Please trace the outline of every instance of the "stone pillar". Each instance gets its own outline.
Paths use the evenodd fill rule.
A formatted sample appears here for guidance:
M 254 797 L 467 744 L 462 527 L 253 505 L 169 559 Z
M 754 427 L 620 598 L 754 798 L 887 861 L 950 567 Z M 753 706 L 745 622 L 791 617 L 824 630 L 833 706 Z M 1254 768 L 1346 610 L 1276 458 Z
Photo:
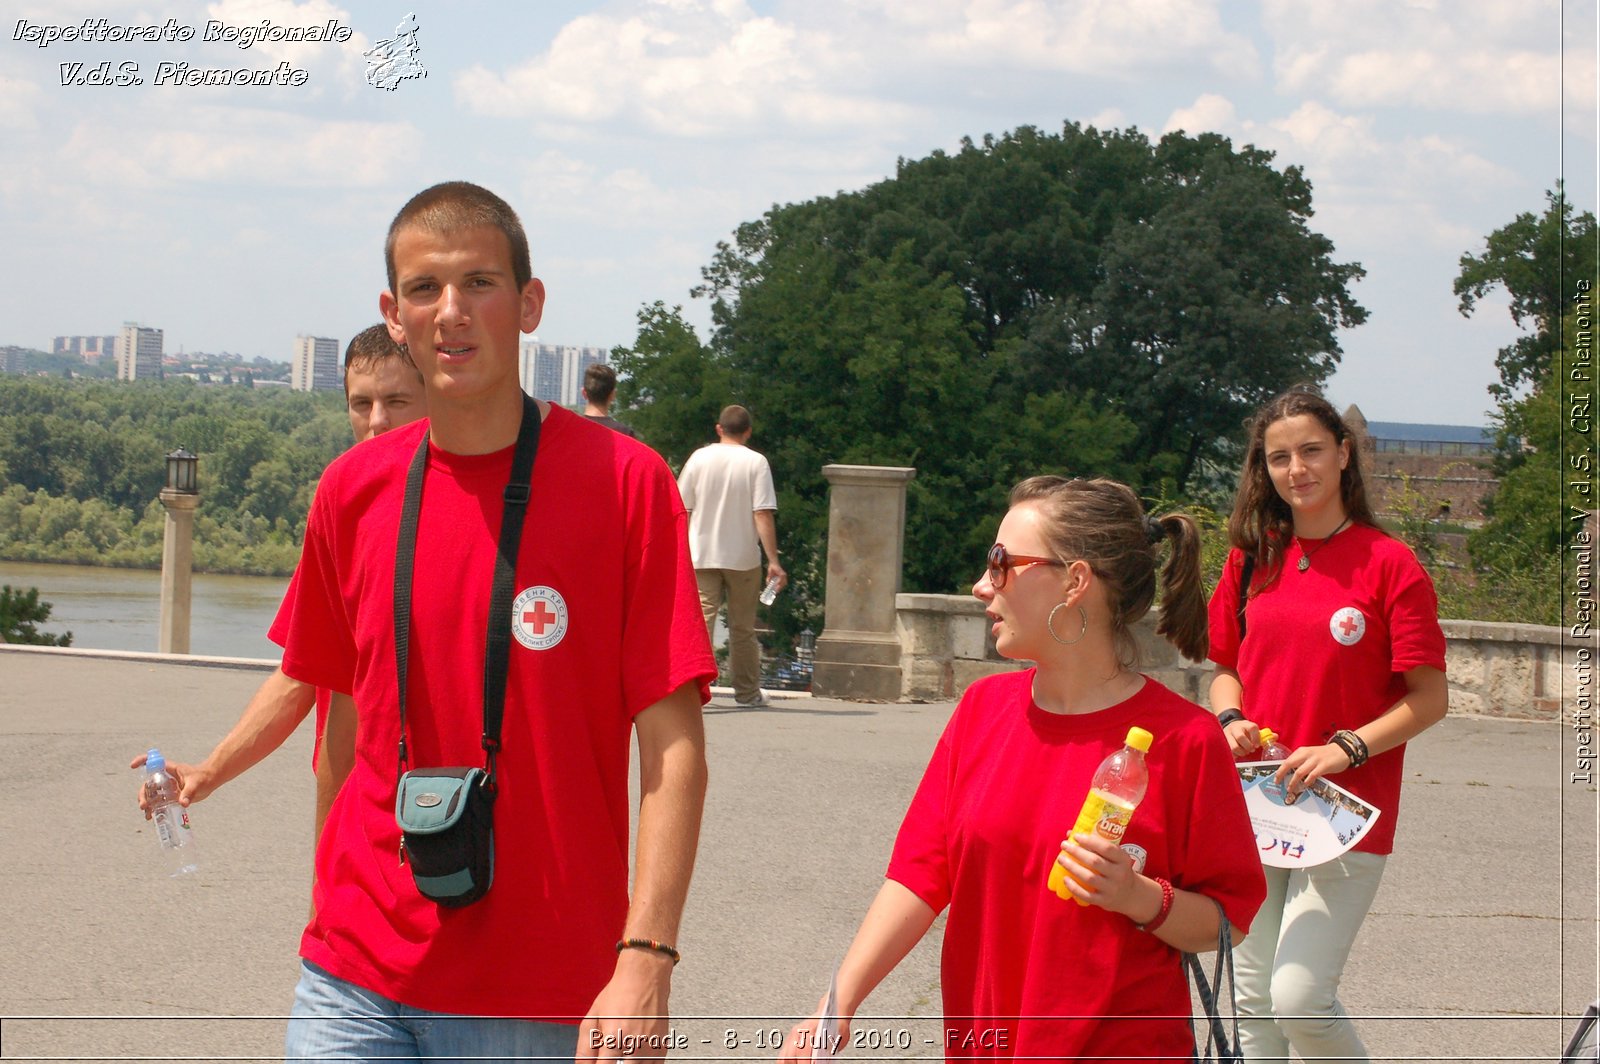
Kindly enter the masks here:
M 199 502 L 199 495 L 162 489 L 159 497 L 166 510 L 161 586 L 160 616 L 158 649 L 160 653 L 190 654 L 192 550 L 194 512 Z
M 816 643 L 812 692 L 820 697 L 895 700 L 901 697 L 900 643 L 896 627 L 896 596 L 900 589 L 907 486 L 916 473 L 913 468 L 829 465 L 821 471 L 831 484 L 824 628 Z

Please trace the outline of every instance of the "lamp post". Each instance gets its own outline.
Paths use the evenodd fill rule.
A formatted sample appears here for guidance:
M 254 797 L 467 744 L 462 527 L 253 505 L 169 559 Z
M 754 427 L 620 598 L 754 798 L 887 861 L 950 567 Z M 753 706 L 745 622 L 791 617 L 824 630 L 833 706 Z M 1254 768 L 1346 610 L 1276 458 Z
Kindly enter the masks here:
M 165 486 L 158 496 L 166 511 L 162 567 L 159 642 L 158 648 L 161 653 L 186 654 L 190 653 L 192 550 L 194 512 L 199 503 L 197 484 L 197 456 L 181 447 L 165 456 Z

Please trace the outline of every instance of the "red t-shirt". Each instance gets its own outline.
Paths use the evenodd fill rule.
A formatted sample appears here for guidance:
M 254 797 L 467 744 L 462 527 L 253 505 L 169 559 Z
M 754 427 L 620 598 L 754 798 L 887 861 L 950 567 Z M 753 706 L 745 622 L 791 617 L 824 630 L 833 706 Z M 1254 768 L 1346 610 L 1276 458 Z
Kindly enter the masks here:
M 652 449 L 556 407 L 543 426 L 519 558 L 495 822 L 495 877 L 486 898 L 463 909 L 444 909 L 418 895 L 409 867 L 401 864 L 394 813 L 398 734 L 392 600 L 396 538 L 408 464 L 428 423 L 409 424 L 357 447 L 330 465 L 317 490 L 285 634 L 284 671 L 305 682 L 353 694 L 359 712 L 354 767 L 331 810 L 317 855 L 315 914 L 302 938 L 301 955 L 335 975 L 414 1007 L 460 1014 L 544 1016 L 577 1023 L 611 975 L 628 903 L 629 843 L 628 764 L 633 716 L 687 682 L 698 681 L 703 701 L 715 672 L 687 548 L 686 517 L 669 470 Z M 431 451 L 417 536 L 406 719 L 411 767 L 481 764 L 482 698 L 486 616 L 512 448 L 479 457 Z
M 1033 669 L 985 678 L 968 688 L 940 739 L 901 828 L 887 874 L 937 910 L 949 906 L 941 968 L 947 1056 L 1079 1058 L 1128 1056 L 1190 1060 L 1189 995 L 1178 952 L 1119 913 L 1062 900 L 1047 889 L 1049 871 L 1086 797 L 1092 775 L 1106 756 L 1121 748 L 1130 726 L 1144 727 L 1155 737 L 1147 758 L 1150 785 L 1125 834 L 1124 846 L 1144 855 L 1143 872 L 1218 899 L 1241 938 L 1265 896 L 1265 883 L 1237 774 L 1226 742 L 1210 715 L 1153 680 L 1120 705 L 1086 715 L 1049 714 L 1032 703 Z
M 281 647 L 287 639 L 289 622 L 294 610 L 294 599 L 299 579 L 299 570 L 297 566 L 267 635 Z M 332 690 L 325 687 L 317 687 L 314 696 L 314 724 L 315 730 L 311 765 L 314 773 L 317 766 L 331 701 Z
M 1264 585 L 1265 574 L 1252 573 L 1252 583 L 1261 589 L 1246 602 L 1246 637 L 1241 644 L 1236 614 L 1243 555 L 1231 549 L 1209 607 L 1210 659 L 1238 672 L 1243 692 L 1242 711 L 1251 722 L 1272 728 L 1288 748 L 1326 744 L 1337 730 L 1358 728 L 1385 713 L 1407 693 L 1403 672 L 1421 666 L 1445 669 L 1445 641 L 1439 625 L 1437 600 L 1431 580 L 1407 545 L 1370 526 L 1356 524 L 1314 549 L 1309 570 L 1297 570 L 1302 551 L 1297 540 L 1289 545 L 1279 577 Z M 1382 813 L 1355 851 L 1390 854 L 1398 819 L 1405 744 L 1370 758 L 1363 766 L 1332 775 L 1328 779 L 1378 808 Z

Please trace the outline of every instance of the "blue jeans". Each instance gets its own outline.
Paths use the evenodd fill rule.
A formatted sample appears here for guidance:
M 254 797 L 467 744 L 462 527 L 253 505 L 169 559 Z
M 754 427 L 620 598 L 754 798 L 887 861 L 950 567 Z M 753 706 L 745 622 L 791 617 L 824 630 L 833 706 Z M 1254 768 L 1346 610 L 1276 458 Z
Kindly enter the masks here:
M 352 1061 L 428 1060 L 433 1061 L 574 1059 L 578 1026 L 507 1018 L 462 1016 L 409 1007 L 336 977 L 304 959 L 286 1034 L 286 1062 L 335 1060 Z

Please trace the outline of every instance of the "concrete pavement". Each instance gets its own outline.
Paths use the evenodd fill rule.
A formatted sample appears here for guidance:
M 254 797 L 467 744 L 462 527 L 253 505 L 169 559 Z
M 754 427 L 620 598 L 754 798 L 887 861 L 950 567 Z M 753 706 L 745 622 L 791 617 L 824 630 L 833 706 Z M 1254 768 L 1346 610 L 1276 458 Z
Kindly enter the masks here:
M 0 890 L 9 905 L 0 952 L 0 1059 L 277 1059 L 296 972 L 295 952 L 308 901 L 312 791 L 309 727 L 276 754 L 193 810 L 204 870 L 195 883 L 164 879 L 151 833 L 133 805 L 138 777 L 124 766 L 152 743 L 180 761 L 200 758 L 231 724 L 265 672 L 8 647 L 0 652 L 0 729 L 14 790 Z M 1556 1015 L 1580 1013 L 1596 992 L 1596 791 L 1567 783 L 1566 735 L 1559 725 L 1453 717 L 1412 744 L 1397 851 L 1347 970 L 1344 998 L 1377 1060 L 1556 1060 L 1572 1025 Z M 771 1059 L 770 1035 L 813 1006 L 879 882 L 895 829 L 951 706 L 866 704 L 804 699 L 756 712 L 713 705 L 706 714 L 713 778 L 672 1003 L 686 1058 Z M 858 1054 L 869 1059 L 939 1055 L 938 942 L 942 921 L 869 1001 L 857 1026 L 872 1039 Z

